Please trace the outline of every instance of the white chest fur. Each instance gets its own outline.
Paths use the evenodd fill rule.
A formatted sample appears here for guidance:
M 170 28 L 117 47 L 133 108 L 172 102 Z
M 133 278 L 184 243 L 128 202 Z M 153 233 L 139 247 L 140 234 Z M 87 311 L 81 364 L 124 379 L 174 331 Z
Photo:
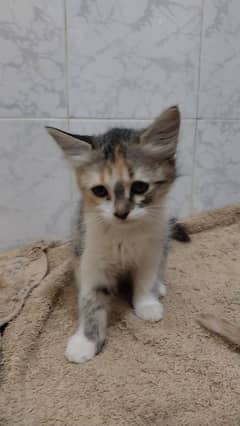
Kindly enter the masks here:
M 126 270 L 138 265 L 146 259 L 146 257 L 151 257 L 154 263 L 159 255 L 159 251 L 163 238 L 163 223 L 158 221 L 158 222 L 149 224 L 149 223 L 134 226 L 126 224 L 115 226 L 100 226 L 102 225 L 92 223 L 87 230 L 85 242 L 85 252 L 88 258 L 91 259 L 93 265 L 96 264 L 102 268 L 107 267 L 107 269 L 111 268 L 115 268 L 116 272 Z

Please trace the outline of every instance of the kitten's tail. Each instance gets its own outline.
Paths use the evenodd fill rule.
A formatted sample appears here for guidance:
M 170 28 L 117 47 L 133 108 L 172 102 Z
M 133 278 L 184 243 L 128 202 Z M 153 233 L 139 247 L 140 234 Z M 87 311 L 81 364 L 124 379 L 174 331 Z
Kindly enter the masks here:
M 174 218 L 170 220 L 171 232 L 171 238 L 178 241 L 186 243 L 191 241 L 190 237 L 184 224 L 181 223 L 177 221 L 178 220 Z
M 212 332 L 213 332 L 223 337 L 229 341 L 230 342 L 239 346 L 240 346 L 240 327 L 235 325 L 228 321 L 224 319 L 220 319 L 211 314 L 202 314 L 197 320 L 201 325 Z

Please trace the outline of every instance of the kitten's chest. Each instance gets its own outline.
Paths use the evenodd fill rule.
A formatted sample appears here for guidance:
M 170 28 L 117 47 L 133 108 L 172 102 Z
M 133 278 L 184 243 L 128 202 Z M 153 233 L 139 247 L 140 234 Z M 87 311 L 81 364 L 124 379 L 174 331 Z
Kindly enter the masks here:
M 136 236 L 131 236 L 127 237 L 126 234 L 118 237 L 113 238 L 108 244 L 106 241 L 106 249 L 111 257 L 113 262 L 118 264 L 124 268 L 125 266 L 134 264 L 142 255 L 144 247 L 144 241 Z
M 125 270 L 133 267 L 143 261 L 146 255 L 152 256 L 154 254 L 158 253 L 159 247 L 159 239 L 154 233 L 141 231 L 140 229 L 132 230 L 127 231 L 115 230 L 107 232 L 97 232 L 96 234 L 92 233 L 89 240 L 89 248 L 94 256 L 100 263 L 113 266 L 120 270 Z

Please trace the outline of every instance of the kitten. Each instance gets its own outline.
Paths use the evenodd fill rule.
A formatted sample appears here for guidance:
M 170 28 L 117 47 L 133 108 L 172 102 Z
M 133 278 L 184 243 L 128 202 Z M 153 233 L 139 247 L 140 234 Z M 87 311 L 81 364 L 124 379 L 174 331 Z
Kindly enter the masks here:
M 143 320 L 158 321 L 162 319 L 164 309 L 158 297 L 165 295 L 164 277 L 169 231 L 164 209 L 166 196 L 176 176 L 175 157 L 180 124 L 180 114 L 177 107 L 171 107 L 160 115 L 147 129 L 139 130 L 115 128 L 100 136 L 83 136 L 70 134 L 48 126 L 47 131 L 57 142 L 73 165 L 77 181 L 82 197 L 82 201 L 75 238 L 76 267 L 75 274 L 80 287 L 79 307 L 80 311 L 80 325 L 68 342 L 65 355 L 68 360 L 77 363 L 86 361 L 94 357 L 101 349 L 106 338 L 107 320 L 110 297 L 120 279 L 127 275 L 132 277 L 133 285 L 133 307 L 136 315 Z

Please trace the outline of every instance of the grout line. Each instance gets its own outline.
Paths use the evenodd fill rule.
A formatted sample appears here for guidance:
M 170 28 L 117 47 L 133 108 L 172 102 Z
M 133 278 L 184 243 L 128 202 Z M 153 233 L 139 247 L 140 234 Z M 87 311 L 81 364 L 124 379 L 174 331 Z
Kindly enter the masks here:
M 59 120 L 80 121 L 149 121 L 153 120 L 157 117 L 135 118 L 130 118 L 124 117 L 126 118 L 118 117 L 75 117 L 73 118 L 68 116 L 52 117 L 37 117 L 31 116 L 33 117 L 0 117 L 0 120 L 29 120 L 33 121 L 42 120 Z M 195 117 L 183 117 L 182 120 L 194 120 L 197 118 Z
M 33 121 L 31 122 L 38 121 L 58 121 L 69 120 L 68 117 L 35 117 L 37 118 L 31 117 L 32 118 L 28 117 L 9 117 L 3 118 L 5 117 L 0 117 L 0 122 L 3 121 Z
M 65 81 L 66 101 L 67 117 L 68 119 L 70 114 L 69 111 L 70 107 L 69 100 L 69 66 L 68 47 L 68 41 L 67 22 L 67 13 L 66 0 L 63 0 L 64 10 L 64 30 L 65 56 Z
M 56 121 L 67 120 L 68 122 L 72 121 L 120 121 L 124 122 L 149 121 L 153 121 L 155 117 L 145 118 L 121 118 L 113 117 L 115 118 L 104 117 L 98 118 L 100 117 L 79 117 L 71 118 L 67 116 L 62 117 L 0 117 L 0 122 L 3 121 Z M 222 122 L 239 122 L 240 118 L 224 118 L 200 117 L 202 118 L 194 117 L 183 117 L 181 121 L 206 121 L 211 122 L 209 121 Z
M 68 32 L 67 11 L 67 7 L 66 0 L 62 0 L 64 1 L 64 16 L 65 38 L 65 83 L 66 97 L 66 101 L 67 117 L 65 118 L 67 121 L 67 131 L 70 131 L 70 104 L 69 83 L 69 65 L 68 44 Z M 71 203 L 72 205 L 75 201 L 76 203 L 75 194 L 76 185 L 75 182 L 75 175 L 71 172 L 70 179 L 70 193 Z
M 94 121 L 142 121 L 152 121 L 157 117 L 155 116 L 151 117 L 141 118 L 130 118 L 124 117 L 126 118 L 118 117 L 69 117 L 69 120 L 74 121 L 81 121 L 79 120 L 89 121 L 93 120 Z M 211 117 L 186 117 L 182 116 L 182 121 L 192 121 L 196 120 L 201 121 L 240 121 L 240 115 L 239 118 L 231 118 Z
M 197 120 L 200 119 L 199 114 L 200 93 L 201 81 L 201 73 L 202 55 L 202 47 L 203 29 L 204 14 L 205 6 L 205 0 L 202 0 L 202 11 L 201 15 L 200 32 L 200 39 L 199 54 L 198 73 L 197 91 L 196 110 L 196 116 Z
M 198 121 L 218 121 L 222 122 L 222 121 L 226 122 L 231 121 L 240 121 L 240 117 L 238 118 L 224 118 L 208 117 L 196 117 L 195 119 Z
M 194 199 L 195 177 L 195 165 L 197 146 L 197 137 L 199 109 L 200 92 L 201 78 L 201 71 L 202 51 L 202 47 L 203 25 L 204 18 L 205 4 L 205 0 L 202 0 L 201 16 L 200 29 L 200 40 L 199 53 L 198 74 L 197 92 L 196 103 L 196 113 L 195 128 L 194 132 L 193 151 L 192 175 L 191 184 L 190 205 L 190 213 L 192 214 L 194 210 Z
M 155 116 L 151 117 L 144 117 L 139 118 L 115 117 L 73 117 L 68 118 L 72 121 L 78 121 L 82 120 L 87 121 L 124 121 L 152 121 L 157 117 Z M 195 120 L 196 117 L 183 117 L 182 120 Z
M 190 200 L 190 214 L 193 214 L 194 210 L 194 198 L 195 180 L 195 169 L 196 153 L 197 139 L 198 123 L 198 119 L 196 119 L 195 122 L 194 134 L 193 145 L 192 163 L 191 180 Z

